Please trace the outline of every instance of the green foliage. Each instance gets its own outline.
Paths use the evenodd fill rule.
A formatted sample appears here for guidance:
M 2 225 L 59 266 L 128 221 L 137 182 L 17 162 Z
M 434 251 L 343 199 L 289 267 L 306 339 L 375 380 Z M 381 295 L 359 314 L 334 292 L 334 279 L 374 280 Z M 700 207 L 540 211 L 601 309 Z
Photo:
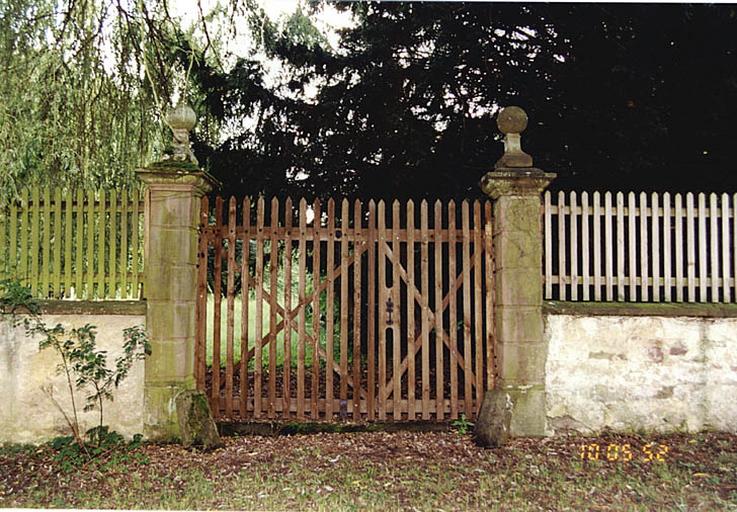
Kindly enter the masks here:
M 69 391 L 74 401 L 74 393 L 70 383 L 73 378 L 76 390 L 87 392 L 92 390 L 86 397 L 83 411 L 99 410 L 99 429 L 103 428 L 104 401 L 113 401 L 112 391 L 126 378 L 134 362 L 145 358 L 152 351 L 145 330 L 140 326 L 124 329 L 123 354 L 114 361 L 114 369 L 108 368 L 106 351 L 97 349 L 95 326 L 87 324 L 82 327 L 67 330 L 60 324 L 50 327 L 37 318 L 27 330 L 30 335 L 38 335 L 42 338 L 38 345 L 40 350 L 51 348 L 57 353 L 60 359 L 57 371 L 66 375 L 70 386 Z M 74 426 L 70 425 L 77 433 L 79 429 L 74 410 Z M 98 443 L 101 438 L 97 436 Z
M 133 460 L 145 463 L 145 457 L 134 451 L 141 445 L 142 435 L 136 434 L 131 442 L 126 442 L 121 435 L 104 425 L 103 402 L 113 400 L 112 392 L 127 376 L 135 361 L 142 360 L 152 352 L 146 331 L 141 325 L 124 329 L 123 353 L 115 359 L 114 368 L 108 368 L 106 351 L 97 349 L 95 326 L 89 324 L 68 330 L 59 324 L 49 328 L 40 318 L 38 302 L 33 299 L 30 289 L 13 280 L 0 281 L 0 314 L 12 319 L 15 325 L 20 325 L 15 312 L 30 313 L 30 317 L 23 320 L 28 336 L 40 336 L 39 350 L 52 349 L 59 355 L 58 373 L 65 375 L 72 406 L 72 412 L 65 411 L 53 395 L 53 389 L 49 386 L 42 388 L 64 417 L 73 435 L 58 437 L 50 442 L 50 446 L 57 452 L 54 459 L 65 472 L 106 457 L 100 468 L 106 469 Z M 84 411 L 99 410 L 99 422 L 97 426 L 87 431 L 85 440 L 80 433 L 74 389 L 87 394 Z
M 469 421 L 463 413 L 462 413 L 459 419 L 454 420 L 450 423 L 452 427 L 454 427 L 459 435 L 465 435 L 469 433 L 474 428 L 474 423 Z
M 10 456 L 22 454 L 30 455 L 38 451 L 38 446 L 33 444 L 0 443 L 0 456 Z
M 0 82 L 0 202 L 13 198 L 21 186 L 42 182 L 53 185 L 118 187 L 135 183 L 134 169 L 158 157 L 172 136 L 161 121 L 165 110 L 182 96 L 187 96 L 199 111 L 205 111 L 198 126 L 199 136 L 207 140 L 217 139 L 218 131 L 206 107 L 201 109 L 197 81 L 191 80 L 200 64 L 209 64 L 220 70 L 225 62 L 221 42 L 226 30 L 238 28 L 261 33 L 261 40 L 273 38 L 273 28 L 266 24 L 263 10 L 250 0 L 234 0 L 225 7 L 217 5 L 204 12 L 199 2 L 200 16 L 188 27 L 182 18 L 172 16 L 173 9 L 168 0 L 76 2 L 65 0 L 10 0 L 0 2 L 0 68 L 3 78 Z M 255 72 L 258 77 L 262 74 L 260 67 Z M 207 80 L 200 72 L 198 79 Z
M 49 443 L 52 449 L 56 451 L 53 460 L 58 463 L 63 471 L 69 472 L 76 468 L 81 466 L 88 460 L 88 456 L 76 441 L 74 436 L 61 436 L 55 438 Z
M 62 436 L 54 438 L 48 445 L 56 452 L 52 458 L 64 472 L 70 472 L 93 463 L 102 471 L 113 470 L 132 462 L 146 465 L 149 461 L 146 455 L 136 450 L 142 445 L 142 438 L 141 434 L 136 434 L 131 441 L 127 441 L 118 433 L 114 431 L 109 431 L 108 427 L 96 427 L 87 431 L 87 442 L 83 445 L 78 444 L 73 436 Z
M 4 78 L 0 83 L 0 199 L 7 199 L 16 195 L 19 188 L 30 183 L 49 183 L 53 185 L 91 186 L 132 185 L 134 168 L 150 156 L 161 131 L 154 121 L 156 105 L 151 92 L 143 87 L 139 78 L 143 65 L 134 48 L 143 44 L 141 31 L 126 27 L 126 18 L 111 19 L 109 10 L 102 6 L 44 0 L 15 0 L 0 4 L 0 60 Z M 98 22 L 110 24 L 114 55 L 120 66 L 114 71 L 108 70 Z
M 0 314 L 11 318 L 15 325 L 20 325 L 15 312 L 20 309 L 31 314 L 22 321 L 29 336 L 40 336 L 39 350 L 53 349 L 59 357 L 57 373 L 65 375 L 72 408 L 71 413 L 67 413 L 53 396 L 53 387 L 47 386 L 42 388 L 64 417 L 72 433 L 72 437 L 80 449 L 87 452 L 86 444 L 81 437 L 75 397 L 75 389 L 86 394 L 84 411 L 99 410 L 99 425 L 87 433 L 98 448 L 110 435 L 104 425 L 104 402 L 113 400 L 112 392 L 127 376 L 135 361 L 142 360 L 152 352 L 146 331 L 141 325 L 124 329 L 123 353 L 114 360 L 114 369 L 108 368 L 107 351 L 97 349 L 95 326 L 87 324 L 79 328 L 67 329 L 59 323 L 51 327 L 41 320 L 38 303 L 33 299 L 30 289 L 13 280 L 0 281 Z
M 301 6 L 298 6 L 297 10 L 289 16 L 287 18 L 284 24 L 283 31 L 283 37 L 292 44 L 303 46 L 307 48 L 326 47 L 329 43 L 323 34 L 319 31 L 310 18 L 309 15 L 302 10 Z
M 15 318 L 15 313 L 20 312 L 28 312 L 35 315 L 39 313 L 39 303 L 34 298 L 30 288 L 22 285 L 19 281 L 12 279 L 4 279 L 0 281 L 0 315 L 10 315 Z
M 737 9 L 731 5 L 678 5 L 520 4 L 477 2 L 350 2 L 335 5 L 354 14 L 355 25 L 343 31 L 336 51 L 292 28 L 302 26 L 296 14 L 288 32 L 273 42 L 272 52 L 285 68 L 281 100 L 256 80 L 255 68 L 244 61 L 228 72 L 213 71 L 201 85 L 205 105 L 223 106 L 215 115 L 239 119 L 244 104 L 258 121 L 257 126 L 239 129 L 227 140 L 202 152 L 211 172 L 225 184 L 225 189 L 254 193 L 316 196 L 343 195 L 379 198 L 413 197 L 466 198 L 480 195 L 478 179 L 494 165 L 502 150 L 494 117 L 499 106 L 518 104 L 528 111 L 531 120 L 522 144 L 541 168 L 559 173 L 555 188 L 733 190 L 737 182 L 734 174 L 723 172 L 732 162 L 732 127 L 737 119 L 737 39 L 731 36 L 737 28 Z

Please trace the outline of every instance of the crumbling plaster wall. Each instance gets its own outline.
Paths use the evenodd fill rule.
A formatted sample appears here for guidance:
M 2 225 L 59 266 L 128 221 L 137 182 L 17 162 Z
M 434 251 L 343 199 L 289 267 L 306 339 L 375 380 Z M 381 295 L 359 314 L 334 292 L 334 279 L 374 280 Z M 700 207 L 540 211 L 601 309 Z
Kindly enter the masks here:
M 548 356 L 546 364 L 546 402 L 549 429 L 558 434 L 568 431 L 592 433 L 607 428 L 615 430 L 695 431 L 709 429 L 737 432 L 737 318 L 716 318 L 673 316 L 633 316 L 569 314 L 547 314 L 545 334 L 548 344 Z
M 69 435 L 69 430 L 62 414 L 41 387 L 52 386 L 53 396 L 65 410 L 71 413 L 71 403 L 65 377 L 56 371 L 60 358 L 51 347 L 39 352 L 39 339 L 28 337 L 23 326 L 14 327 L 7 318 L 0 321 L 0 442 L 27 443 L 40 443 L 60 435 Z M 104 421 L 110 428 L 128 437 L 143 432 L 144 361 L 136 361 L 128 376 L 114 392 L 114 402 L 105 402 Z M 108 366 L 112 368 L 116 357 L 122 353 L 123 329 L 145 324 L 145 315 L 44 314 L 41 318 L 49 327 L 59 323 L 69 330 L 89 324 L 97 326 L 97 347 L 108 351 Z M 97 425 L 98 411 L 82 412 L 87 395 L 77 392 L 75 396 L 82 432 Z

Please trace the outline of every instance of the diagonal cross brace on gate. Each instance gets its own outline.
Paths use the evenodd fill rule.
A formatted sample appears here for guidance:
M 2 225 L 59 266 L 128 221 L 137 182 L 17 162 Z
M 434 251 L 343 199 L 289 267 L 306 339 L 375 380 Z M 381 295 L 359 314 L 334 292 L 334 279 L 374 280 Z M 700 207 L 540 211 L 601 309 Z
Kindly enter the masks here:
M 331 282 L 327 276 L 309 296 L 301 297 L 296 306 L 288 313 L 279 302 L 273 299 L 266 289 L 262 290 L 264 300 L 275 308 L 276 312 L 283 318 L 262 337 L 261 348 L 275 340 L 278 333 L 284 330 L 286 315 L 291 320 L 297 316 L 301 308 L 313 302 L 314 297 L 324 292 Z M 403 265 L 395 260 L 394 255 L 388 243 L 384 242 L 386 257 L 398 266 L 400 276 L 410 289 L 414 300 L 424 307 L 426 299 L 417 288 L 414 283 L 409 283 L 406 270 Z M 461 287 L 463 270 L 457 276 L 454 290 L 448 292 L 443 299 L 441 315 L 447 308 L 450 301 L 450 293 L 456 293 Z M 386 384 L 383 392 L 386 399 L 390 398 L 393 393 L 394 375 Z M 422 330 L 416 336 L 412 343 L 415 356 L 421 349 Z M 333 365 L 332 369 L 341 379 L 345 378 L 348 385 L 353 388 L 354 383 L 344 375 L 340 366 Z M 450 336 L 444 328 L 441 333 L 441 338 L 445 346 L 451 349 Z M 408 366 L 408 356 L 405 356 L 400 366 L 399 379 L 406 373 Z M 338 278 L 343 273 L 339 263 L 332 271 L 332 280 Z M 430 325 L 434 325 L 436 312 L 427 304 Z M 463 355 L 457 354 L 457 365 L 463 370 L 465 363 Z M 327 355 L 324 349 L 318 347 L 318 355 L 326 361 Z M 306 341 L 314 344 L 314 337 L 305 331 L 304 336 Z M 347 258 L 347 268 L 351 267 L 354 263 L 355 257 L 352 255 Z M 474 269 L 476 258 L 475 252 L 469 266 L 469 270 Z M 251 348 L 247 353 L 248 360 L 255 355 L 255 348 Z M 366 250 L 365 244 L 358 251 L 359 258 Z M 362 399 L 366 396 L 365 390 L 361 387 L 360 392 Z M 474 388 L 476 384 L 475 374 L 471 373 Z M 298 331 L 296 324 L 290 323 L 294 332 Z M 483 249 L 478 249 L 483 253 Z
M 405 268 L 401 263 L 394 260 L 394 256 L 388 244 L 384 241 L 386 255 L 393 263 L 398 265 L 400 277 L 407 285 L 411 289 L 414 300 L 419 303 L 421 307 L 427 307 L 429 321 L 432 326 L 435 322 L 435 317 L 436 313 L 426 303 L 428 298 L 423 296 L 417 288 L 414 283 L 410 284 Z M 463 271 L 457 275 L 455 289 L 448 292 L 443 299 L 442 304 L 442 309 L 440 313 L 442 315 L 449 305 L 451 293 L 456 293 L 461 288 Z M 420 331 L 412 342 L 412 346 L 414 349 L 413 357 L 422 349 L 422 331 Z M 383 391 L 385 400 L 393 395 L 393 383 L 396 376 L 393 376 L 387 383 Z M 398 378 L 400 378 L 407 372 L 409 355 L 407 355 L 401 363 Z M 442 328 L 441 337 L 444 345 L 451 349 L 450 337 L 446 331 Z M 457 363 L 459 367 L 464 368 L 464 356 L 457 354 Z M 475 252 L 467 271 L 474 267 L 476 259 Z M 471 373 L 474 388 L 476 385 L 475 374 Z
M 270 212 L 265 212 L 263 198 L 257 202 L 255 226 L 250 222 L 251 202 L 244 198 L 242 224 L 236 224 L 236 203 L 231 197 L 226 226 L 222 221 L 222 198 L 215 203 L 215 224 L 208 227 L 207 200 L 203 200 L 199 253 L 197 376 L 200 387 L 209 389 L 213 405 L 230 418 L 238 408 L 240 417 L 261 417 L 263 392 L 268 391 L 268 417 L 289 416 L 304 418 L 305 409 L 315 418 L 332 419 L 337 411 L 345 418 L 345 406 L 352 407 L 352 416 L 384 419 L 391 413 L 393 420 L 412 419 L 421 413 L 424 420 L 434 413 L 440 421 L 447 412 L 455 419 L 459 405 L 471 418 L 491 380 L 492 367 L 481 381 L 493 355 L 489 265 L 491 254 L 489 225 L 482 226 L 480 205 L 474 204 L 473 238 L 469 238 L 468 214 L 464 210 L 463 231 L 455 228 L 454 202 L 448 203 L 448 227 L 443 226 L 440 201 L 435 204 L 434 228 L 428 229 L 425 201 L 420 210 L 421 227 L 416 228 L 413 202 L 407 202 L 406 228 L 397 202 L 392 204 L 392 229 L 383 225 L 383 203 L 368 202 L 368 225 L 353 220 L 363 218 L 360 200 L 355 202 L 354 216 L 349 220 L 349 204 L 343 200 L 340 214 L 331 199 L 327 203 L 327 217 L 320 217 L 317 200 L 312 210 L 324 221 L 307 228 L 305 200 L 299 202 L 299 230 L 295 232 L 291 214 L 281 220 L 279 202 L 272 198 Z M 254 381 L 247 378 L 251 372 L 241 364 L 239 392 L 235 391 L 233 353 L 235 278 L 230 273 L 240 270 L 243 290 L 256 291 L 257 303 L 270 307 L 265 319 L 257 309 L 255 346 L 248 347 L 248 330 L 241 332 L 241 361 L 258 360 L 261 354 L 269 354 L 269 377 L 257 368 L 253 373 Z M 219 344 L 221 267 L 227 250 L 228 281 L 227 356 L 223 390 L 219 371 L 206 380 L 206 270 L 210 248 L 215 249 L 215 297 L 213 344 L 213 368 L 220 367 Z M 265 278 L 263 272 L 268 267 L 282 272 L 276 252 L 264 254 L 264 242 L 272 248 L 299 242 L 299 292 L 293 296 L 289 261 L 284 262 L 285 280 L 284 297 L 277 289 L 276 273 Z M 310 326 L 305 325 L 306 304 L 320 311 L 325 293 L 338 293 L 336 279 L 340 281 L 340 310 L 341 344 L 340 361 L 332 359 L 333 305 L 325 311 L 327 326 L 314 315 Z M 288 367 L 281 378 L 275 375 L 278 333 L 284 334 L 285 358 L 291 362 L 286 344 L 297 338 L 296 398 L 292 397 Z M 244 243 L 244 258 L 256 240 L 256 274 L 251 277 L 244 260 L 239 264 L 235 258 L 235 242 Z M 308 270 L 305 265 L 309 243 L 313 244 L 312 261 L 313 290 L 308 294 L 304 286 Z M 455 339 L 460 325 L 453 304 L 463 289 L 463 338 Z M 352 339 L 354 354 L 360 354 L 364 326 L 368 351 L 349 366 L 346 355 Z M 305 381 L 304 346 L 313 348 L 312 380 Z M 382 306 L 383 298 L 391 297 L 399 308 L 393 325 Z M 422 354 L 422 395 L 416 394 L 415 361 Z M 366 304 L 360 300 L 361 273 L 368 271 Z M 440 257 L 447 247 L 456 248 L 448 253 L 446 287 Z M 385 327 L 394 331 L 391 346 L 376 335 Z M 442 381 L 449 361 L 451 370 L 449 398 Z M 434 270 L 428 267 L 428 243 L 434 244 Z M 391 268 L 391 285 L 382 284 L 382 268 Z M 275 378 L 284 380 L 283 396 L 278 399 Z M 431 400 L 429 386 L 434 371 L 436 376 L 435 395 Z M 486 282 L 486 302 L 481 302 L 481 278 Z M 340 400 L 333 385 L 334 378 L 340 378 Z M 247 306 L 242 313 L 242 325 L 248 325 Z M 464 400 L 459 401 L 458 385 L 465 387 Z M 419 244 L 421 272 L 414 257 Z M 434 347 L 436 355 L 431 363 L 426 356 Z M 285 212 L 293 212 L 291 200 L 285 202 Z M 356 286 L 351 298 L 346 279 Z M 386 372 L 386 358 L 391 358 L 392 372 Z M 491 207 L 487 203 L 485 218 L 491 220 Z M 442 353 L 450 349 L 450 358 L 443 362 Z M 436 333 L 432 346 L 427 343 L 431 332 Z M 325 344 L 321 341 L 323 329 L 328 329 Z M 347 321 L 354 325 L 353 335 L 349 332 Z M 305 383 L 313 391 L 305 397 Z M 252 385 L 254 402 L 248 402 Z M 463 242 L 463 254 L 456 253 Z M 379 367 L 375 366 L 378 347 Z M 346 392 L 353 388 L 352 399 Z
M 274 307 L 276 311 L 282 318 L 272 329 L 263 336 L 261 344 L 261 349 L 275 339 L 278 333 L 284 330 L 285 319 L 288 315 L 290 320 L 294 319 L 298 314 L 300 309 L 309 304 L 329 286 L 330 280 L 326 277 L 313 292 L 311 295 L 300 298 L 296 306 L 288 313 L 278 301 L 272 299 L 270 294 L 265 289 L 262 291 L 264 300 L 272 307 Z M 332 365 L 333 372 L 338 375 L 341 379 L 346 379 L 348 386 L 354 388 L 354 383 L 344 375 L 340 366 Z M 342 274 L 341 267 L 339 264 L 333 270 L 331 274 L 333 280 Z M 314 344 L 314 336 L 306 332 L 304 334 L 304 340 Z M 324 349 L 318 347 L 318 355 L 326 361 L 327 355 Z M 255 347 L 247 351 L 248 359 L 252 358 L 255 352 Z M 295 323 L 289 322 L 294 332 L 298 332 L 298 328 Z M 362 398 L 366 397 L 366 391 L 361 387 L 360 392 Z M 362 255 L 366 251 L 366 247 L 361 247 L 358 256 Z M 353 261 L 348 261 L 346 268 L 350 268 L 353 264 Z M 354 255 L 350 255 L 346 260 L 354 258 Z

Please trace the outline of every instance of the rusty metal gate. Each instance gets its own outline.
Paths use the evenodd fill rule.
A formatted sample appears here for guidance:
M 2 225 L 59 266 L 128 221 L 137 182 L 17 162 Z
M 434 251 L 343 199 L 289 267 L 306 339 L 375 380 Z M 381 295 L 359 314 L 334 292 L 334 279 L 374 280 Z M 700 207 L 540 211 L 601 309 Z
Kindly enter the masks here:
M 443 420 L 475 416 L 485 391 L 494 387 L 491 209 L 490 202 L 406 203 L 327 201 L 257 200 L 216 197 L 213 205 L 204 197 L 201 212 L 198 271 L 197 332 L 195 367 L 198 387 L 208 393 L 215 416 L 222 420 L 296 419 L 301 420 Z

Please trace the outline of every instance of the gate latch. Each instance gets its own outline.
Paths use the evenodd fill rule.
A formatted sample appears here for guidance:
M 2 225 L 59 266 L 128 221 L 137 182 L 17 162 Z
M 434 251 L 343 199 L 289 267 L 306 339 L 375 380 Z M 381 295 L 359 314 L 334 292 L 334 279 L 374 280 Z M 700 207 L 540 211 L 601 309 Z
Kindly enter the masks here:
M 339 414 L 340 418 L 342 421 L 346 421 L 348 416 L 347 405 L 347 400 L 341 399 L 339 403 Z
M 391 297 L 389 297 L 386 302 L 386 311 L 387 315 L 386 324 L 391 326 L 393 322 L 392 318 L 392 314 L 394 309 L 394 304 Z

